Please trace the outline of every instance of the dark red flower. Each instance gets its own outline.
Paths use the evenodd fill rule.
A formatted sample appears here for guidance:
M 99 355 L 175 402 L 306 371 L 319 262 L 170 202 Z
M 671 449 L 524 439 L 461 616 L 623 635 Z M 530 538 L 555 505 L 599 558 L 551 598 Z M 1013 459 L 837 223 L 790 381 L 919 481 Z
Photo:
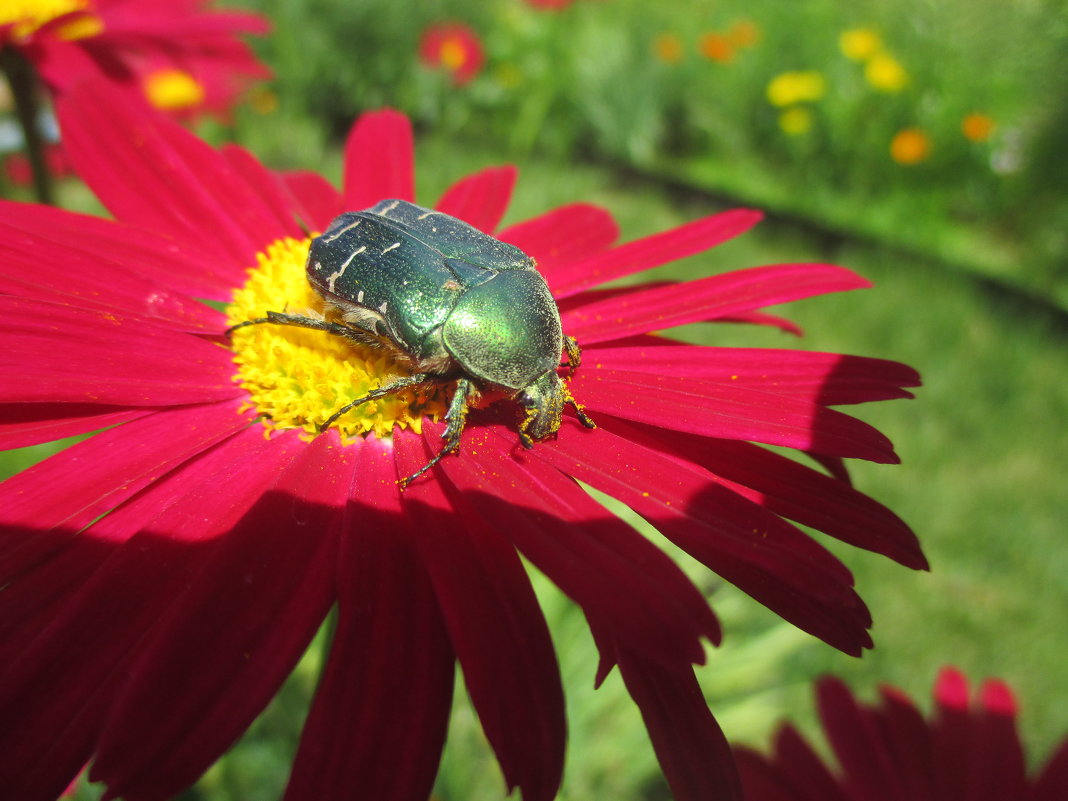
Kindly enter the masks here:
M 454 84 L 458 86 L 468 83 L 480 72 L 485 60 L 482 44 L 476 33 L 469 27 L 461 23 L 445 22 L 429 26 L 423 34 L 420 43 L 420 58 L 425 65 L 433 69 L 443 69 L 450 75 Z
M 55 0 L 51 2 L 18 3 L 0 9 L 0 49 L 13 48 L 35 67 L 45 84 L 58 95 L 87 78 L 104 78 L 134 93 L 142 93 L 144 76 L 163 68 L 184 76 L 188 86 L 199 87 L 200 106 L 215 111 L 231 106 L 235 96 L 253 80 L 269 77 L 269 72 L 237 34 L 267 32 L 268 21 L 258 14 L 209 10 L 210 0 Z
M 21 723 L 0 728 L 0 786 L 22 801 L 51 801 L 88 760 L 92 777 L 128 801 L 167 799 L 202 773 L 248 726 L 285 679 L 334 604 L 340 612 L 329 659 L 305 728 L 286 798 L 322 801 L 352 797 L 425 801 L 444 741 L 456 661 L 509 787 L 521 787 L 524 801 L 548 801 L 559 787 L 566 735 L 562 688 L 548 631 L 520 558 L 521 553 L 582 607 L 601 652 L 600 679 L 617 665 L 645 720 L 669 782 L 679 800 L 739 797 L 729 749 L 702 697 L 692 670 L 721 632 L 705 598 L 666 554 L 591 498 L 581 481 L 628 504 L 686 551 L 792 622 L 851 654 L 869 646 L 869 616 L 846 567 L 788 519 L 917 568 L 926 565 L 914 535 L 894 514 L 844 482 L 757 443 L 798 449 L 839 470 L 844 456 L 894 463 L 892 446 L 878 431 L 830 406 L 905 397 L 919 379 L 911 368 L 887 361 L 827 353 L 699 347 L 649 333 L 700 320 L 791 325 L 760 310 L 767 306 L 869 284 L 846 269 L 823 264 L 766 265 L 677 284 L 654 283 L 602 290 L 600 284 L 714 247 L 757 223 L 756 211 L 732 210 L 619 246 L 613 218 L 596 206 L 573 204 L 500 229 L 516 176 L 514 167 L 489 168 L 453 184 L 435 206 L 534 255 L 561 307 L 564 331 L 579 338 L 585 358 L 569 387 L 600 427 L 592 432 L 567 415 L 557 436 L 526 451 L 517 445 L 514 401 L 471 411 L 460 455 L 450 455 L 403 493 L 397 485 L 441 447 L 440 398 L 392 399 L 355 408 L 324 436 L 314 432 L 335 409 L 402 368 L 386 355 L 319 331 L 258 324 L 223 337 L 226 326 L 273 309 L 316 308 L 303 271 L 310 238 L 341 211 L 414 196 L 412 132 L 404 116 L 387 110 L 362 117 L 347 140 L 343 192 L 312 173 L 274 175 L 239 147 L 216 150 L 109 89 L 84 84 L 59 104 L 65 144 L 76 169 L 115 218 L 100 219 L 33 205 L 0 203 L 1 446 L 16 447 L 92 431 L 100 432 L 0 485 L 0 719 Z M 224 313 L 198 299 L 230 304 Z
M 838 767 L 829 766 L 792 726 L 784 725 L 776 735 L 773 755 L 766 756 L 746 747 L 735 748 L 747 801 L 1060 801 L 1068 797 L 1068 738 L 1063 742 L 1042 770 L 1028 778 L 1022 745 L 1016 729 L 1017 704 L 1011 688 L 1001 681 L 987 680 L 971 699 L 966 677 L 955 668 L 943 669 L 934 687 L 935 708 L 926 719 L 903 692 L 890 686 L 881 689 L 881 705 L 861 705 L 842 681 L 829 677 L 819 682 L 815 692 L 825 734 L 837 758 Z

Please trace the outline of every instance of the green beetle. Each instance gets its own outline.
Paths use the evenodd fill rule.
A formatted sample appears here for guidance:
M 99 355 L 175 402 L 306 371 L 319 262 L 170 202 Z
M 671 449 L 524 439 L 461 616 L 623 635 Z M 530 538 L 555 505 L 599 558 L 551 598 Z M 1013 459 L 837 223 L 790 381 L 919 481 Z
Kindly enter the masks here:
M 564 407 L 570 404 L 585 427 L 596 427 L 571 396 L 557 372 L 562 351 L 566 351 L 571 372 L 580 365 L 580 351 L 574 338 L 563 336 L 558 309 L 533 259 L 517 248 L 492 237 L 454 217 L 401 200 L 388 199 L 366 210 L 341 214 L 311 243 L 306 270 L 308 281 L 323 299 L 330 319 L 325 320 L 273 311 L 229 329 L 262 323 L 276 323 L 323 330 L 361 344 L 388 349 L 411 366 L 412 374 L 380 387 L 342 407 L 319 428 L 324 431 L 342 415 L 361 404 L 413 386 L 450 383 L 455 386 L 446 416 L 445 447 L 417 472 L 400 481 L 404 487 L 458 447 L 469 407 L 484 391 L 503 391 L 527 410 L 517 432 L 524 448 L 559 431 Z

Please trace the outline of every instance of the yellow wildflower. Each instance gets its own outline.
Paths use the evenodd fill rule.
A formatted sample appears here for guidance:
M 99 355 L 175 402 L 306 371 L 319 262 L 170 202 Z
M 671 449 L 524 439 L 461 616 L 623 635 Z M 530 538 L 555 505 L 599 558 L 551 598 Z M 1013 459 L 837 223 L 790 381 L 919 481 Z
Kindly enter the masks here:
M 766 92 L 769 102 L 778 107 L 785 107 L 801 102 L 809 102 L 819 100 L 826 93 L 826 83 L 822 74 L 816 71 L 792 71 L 779 74 L 769 82 Z
M 784 110 L 779 117 L 779 126 L 787 135 L 796 136 L 807 133 L 813 127 L 814 117 L 810 109 L 800 106 L 794 106 Z
M 886 53 L 880 53 L 869 60 L 865 68 L 865 76 L 870 85 L 881 91 L 890 92 L 898 92 L 908 84 L 908 76 L 906 70 L 894 57 Z
M 875 56 L 882 48 L 881 38 L 874 30 L 867 28 L 857 28 L 844 31 L 839 35 L 839 46 L 843 54 L 848 58 L 855 61 L 865 61 Z

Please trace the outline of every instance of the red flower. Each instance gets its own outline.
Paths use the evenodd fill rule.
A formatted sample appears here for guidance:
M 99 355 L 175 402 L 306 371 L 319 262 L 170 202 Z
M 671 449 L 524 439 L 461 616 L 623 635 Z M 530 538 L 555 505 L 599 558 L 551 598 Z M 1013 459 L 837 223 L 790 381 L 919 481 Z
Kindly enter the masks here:
M 575 0 L 526 0 L 527 5 L 540 10 L 559 10 L 567 7 L 572 4 Z
M 842 682 L 831 677 L 818 682 L 816 696 L 823 728 L 841 767 L 836 771 L 827 765 L 790 724 L 782 727 L 776 737 L 774 754 L 768 758 L 744 746 L 735 749 L 747 801 L 950 801 L 1057 801 L 1068 797 L 1068 739 L 1063 742 L 1042 771 L 1028 779 L 1022 747 L 1015 726 L 1017 703 L 1010 688 L 1001 681 L 987 680 L 970 701 L 967 679 L 954 668 L 945 668 L 939 676 L 934 689 L 935 709 L 926 720 L 905 694 L 892 686 L 881 689 L 882 705 L 861 706 Z
M 420 57 L 424 64 L 433 69 L 443 69 L 450 74 L 454 84 L 458 86 L 468 83 L 480 72 L 485 60 L 481 42 L 476 33 L 469 27 L 460 23 L 437 23 L 427 28 L 420 41 Z
M 276 692 L 335 602 L 340 612 L 328 663 L 306 726 L 286 799 L 350 798 L 424 800 L 430 791 L 445 733 L 456 659 L 507 782 L 530 801 L 551 799 L 559 786 L 566 734 L 562 690 L 551 640 L 518 554 L 525 556 L 583 608 L 602 654 L 599 679 L 616 666 L 640 708 L 676 799 L 738 798 L 729 749 L 701 696 L 692 668 L 721 633 L 704 597 L 664 553 L 589 497 L 576 479 L 619 498 L 691 554 L 797 625 L 852 654 L 870 645 L 868 613 L 844 565 L 785 518 L 918 568 L 925 563 L 913 534 L 896 516 L 849 485 L 754 443 L 798 448 L 837 468 L 843 456 L 895 462 L 891 445 L 876 430 L 828 406 L 908 396 L 916 372 L 891 362 L 836 354 L 691 346 L 649 333 L 698 320 L 791 324 L 758 311 L 765 306 L 868 284 L 843 268 L 820 264 L 769 265 L 690 281 L 597 290 L 599 284 L 706 250 L 749 229 L 760 216 L 746 209 L 719 214 L 616 247 L 617 226 L 600 208 L 577 203 L 498 230 L 517 172 L 493 167 L 456 182 L 435 206 L 534 255 L 560 304 L 564 328 L 584 346 L 584 362 L 569 387 L 600 426 L 591 432 L 567 414 L 557 437 L 519 449 L 514 401 L 471 411 L 460 455 L 450 455 L 402 493 L 397 483 L 438 451 L 444 425 L 422 414 L 443 409 L 436 397 L 364 405 L 342 417 L 341 431 L 315 437 L 316 426 L 341 405 L 400 369 L 388 357 L 323 332 L 259 324 L 223 337 L 226 326 L 269 309 L 315 308 L 302 271 L 309 238 L 343 210 L 365 208 L 385 197 L 413 199 L 412 132 L 404 116 L 387 110 L 362 117 L 348 138 L 343 192 L 308 172 L 277 177 L 236 146 L 215 151 L 173 123 L 148 116 L 141 107 L 86 83 L 60 104 L 59 114 L 70 159 L 115 220 L 8 202 L 0 204 L 0 322 L 7 345 L 0 360 L 1 444 L 11 448 L 90 431 L 100 432 L 0 485 L 0 719 L 21 721 L 0 729 L 0 786 L 24 801 L 54 798 L 86 762 L 112 795 L 135 801 L 166 799 L 194 780 L 235 740 Z M 196 299 L 231 303 L 226 315 Z
M 31 186 L 33 181 L 32 169 L 28 158 L 23 153 L 12 153 L 3 157 L 3 168 L 9 181 L 15 186 L 26 187 Z M 46 162 L 52 175 L 59 177 L 68 176 L 71 172 L 68 160 L 61 144 L 55 143 L 48 146 L 45 152 Z
M 0 49 L 12 48 L 34 65 L 45 84 L 56 94 L 67 91 L 82 79 L 101 76 L 139 94 L 145 74 L 164 68 L 185 74 L 201 91 L 207 109 L 225 108 L 252 79 L 263 79 L 271 74 L 236 36 L 241 33 L 266 33 L 269 23 L 260 15 L 243 12 L 207 11 L 208 0 L 55 0 L 47 3 L 18 5 L 0 12 Z

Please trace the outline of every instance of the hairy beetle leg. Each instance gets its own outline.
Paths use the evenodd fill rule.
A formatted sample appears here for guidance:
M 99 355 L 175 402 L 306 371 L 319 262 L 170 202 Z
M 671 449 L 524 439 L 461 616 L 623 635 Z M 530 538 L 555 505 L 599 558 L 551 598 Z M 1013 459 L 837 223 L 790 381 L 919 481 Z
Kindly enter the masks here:
M 406 488 L 415 480 L 430 469 L 448 454 L 457 451 L 460 447 L 462 433 L 464 429 L 469 408 L 470 398 L 478 393 L 472 381 L 462 378 L 457 381 L 454 394 L 445 418 L 448 424 L 446 430 L 441 436 L 446 442 L 444 447 L 425 465 L 413 474 L 398 481 L 402 489 Z
M 228 337 L 236 330 L 250 325 L 270 323 L 300 327 L 322 331 L 339 336 L 357 344 L 375 347 L 382 345 L 379 341 L 364 331 L 352 328 L 346 325 L 313 317 L 272 311 L 268 311 L 266 316 L 242 322 L 228 328 L 225 333 Z
M 352 409 L 362 404 L 388 395 L 397 391 L 422 384 L 434 383 L 439 380 L 437 376 L 423 373 L 400 378 L 387 385 L 375 389 L 365 395 L 350 402 L 338 410 L 319 426 L 319 432 L 322 433 L 326 430 L 343 415 Z

